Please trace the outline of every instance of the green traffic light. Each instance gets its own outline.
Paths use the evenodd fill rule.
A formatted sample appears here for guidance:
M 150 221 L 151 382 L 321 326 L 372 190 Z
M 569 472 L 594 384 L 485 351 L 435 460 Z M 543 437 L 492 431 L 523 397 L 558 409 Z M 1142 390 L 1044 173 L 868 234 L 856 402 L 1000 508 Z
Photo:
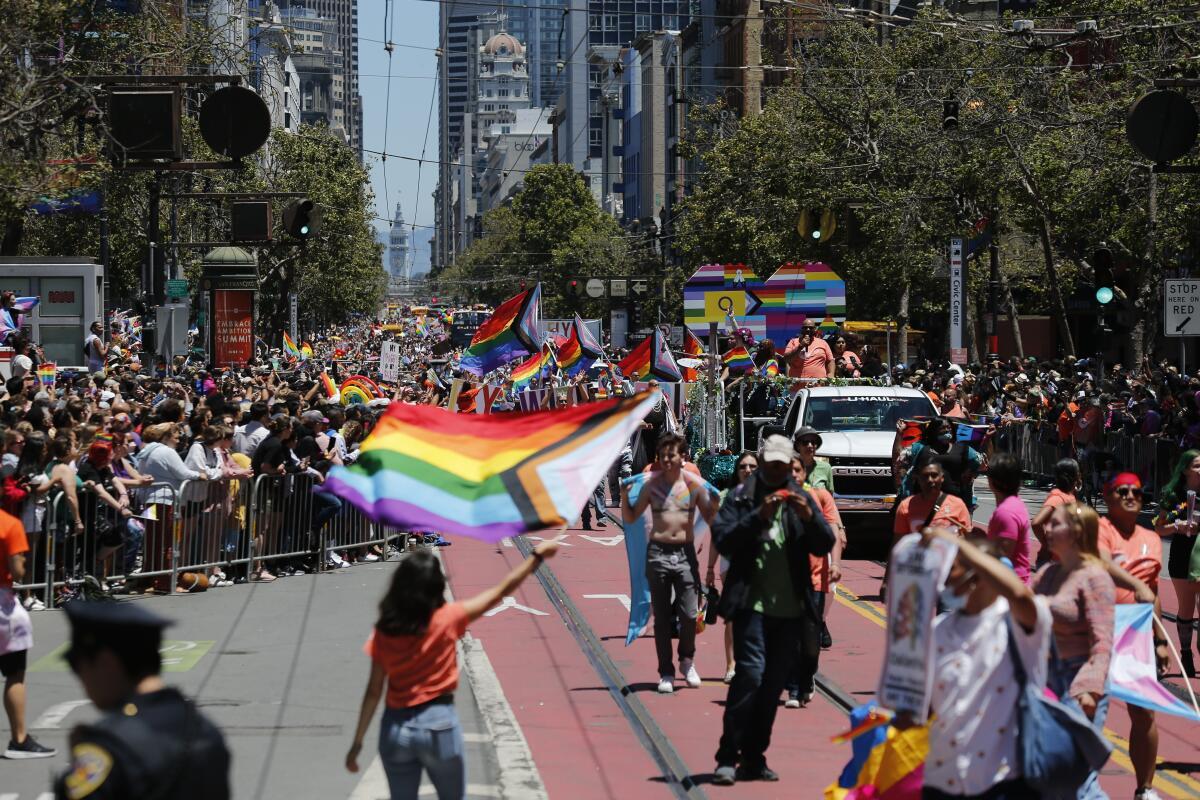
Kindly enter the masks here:
M 300 235 L 304 236 L 308 235 L 309 231 L 309 225 L 302 225 L 300 228 Z
M 1108 304 L 1113 299 L 1114 295 L 1112 287 L 1102 286 L 1097 288 L 1095 293 L 1096 301 L 1103 305 Z
M 818 229 L 812 231 L 811 235 L 814 240 L 821 240 L 822 232 Z

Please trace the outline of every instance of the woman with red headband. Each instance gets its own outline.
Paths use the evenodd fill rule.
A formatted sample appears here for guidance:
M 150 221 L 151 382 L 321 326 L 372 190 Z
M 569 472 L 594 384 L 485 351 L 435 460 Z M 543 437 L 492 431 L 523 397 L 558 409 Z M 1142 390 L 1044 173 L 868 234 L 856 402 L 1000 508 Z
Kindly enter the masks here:
M 1143 489 L 1140 478 L 1132 472 L 1123 472 L 1111 479 L 1104 487 L 1107 516 L 1100 520 L 1098 546 L 1116 585 L 1116 603 L 1153 603 L 1156 615 L 1162 614 L 1158 596 L 1158 579 L 1162 566 L 1162 546 L 1160 538 L 1155 532 L 1136 524 L 1142 508 Z M 1139 800 L 1159 800 L 1159 796 L 1152 786 L 1155 774 L 1158 745 L 1158 734 L 1153 711 L 1129 704 L 1127 708 L 1131 720 L 1129 752 L 1138 784 L 1135 796 Z M 1154 633 L 1160 675 L 1165 667 L 1170 654 L 1166 641 L 1156 626 Z

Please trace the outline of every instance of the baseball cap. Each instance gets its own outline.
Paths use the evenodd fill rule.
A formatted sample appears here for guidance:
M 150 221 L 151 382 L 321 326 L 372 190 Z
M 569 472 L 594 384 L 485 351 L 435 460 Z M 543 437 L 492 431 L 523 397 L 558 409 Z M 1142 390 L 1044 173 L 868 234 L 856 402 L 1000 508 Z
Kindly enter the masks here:
M 305 422 L 312 423 L 317 422 L 328 423 L 329 421 L 327 417 L 322 412 L 315 410 L 310 410 L 305 412 L 301 415 L 301 419 Z
M 793 441 L 798 442 L 808 437 L 814 437 L 817 439 L 818 447 L 824 443 L 819 431 L 812 427 L 806 426 L 797 430 L 793 436 Z
M 792 443 L 784 436 L 776 434 L 767 437 L 761 448 L 759 457 L 762 462 L 777 462 L 790 463 L 796 455 Z
M 100 400 L 103 402 L 110 402 L 115 398 L 115 394 L 112 391 L 106 390 L 100 393 Z

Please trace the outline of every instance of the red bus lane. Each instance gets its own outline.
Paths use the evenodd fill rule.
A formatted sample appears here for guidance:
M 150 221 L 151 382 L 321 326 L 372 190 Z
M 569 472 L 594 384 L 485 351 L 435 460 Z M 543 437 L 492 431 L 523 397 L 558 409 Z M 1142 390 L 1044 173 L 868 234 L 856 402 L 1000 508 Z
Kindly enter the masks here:
M 527 741 L 549 796 L 602 800 L 615 797 L 666 796 L 665 791 L 648 789 L 662 774 L 596 676 L 596 672 L 538 582 L 530 578 L 505 606 L 472 624 L 470 634 L 480 640 Z M 467 597 L 496 583 L 522 559 L 515 548 L 491 545 L 467 538 L 457 538 L 452 546 L 440 550 L 454 597 Z

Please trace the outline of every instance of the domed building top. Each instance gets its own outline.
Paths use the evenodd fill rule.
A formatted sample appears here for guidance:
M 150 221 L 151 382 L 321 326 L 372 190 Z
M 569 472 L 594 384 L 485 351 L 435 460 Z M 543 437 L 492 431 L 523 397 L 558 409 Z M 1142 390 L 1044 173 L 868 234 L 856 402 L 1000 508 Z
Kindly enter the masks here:
M 515 37 L 505 32 L 501 31 L 490 38 L 484 46 L 484 51 L 491 55 L 507 56 L 510 55 L 523 55 L 525 48 Z

